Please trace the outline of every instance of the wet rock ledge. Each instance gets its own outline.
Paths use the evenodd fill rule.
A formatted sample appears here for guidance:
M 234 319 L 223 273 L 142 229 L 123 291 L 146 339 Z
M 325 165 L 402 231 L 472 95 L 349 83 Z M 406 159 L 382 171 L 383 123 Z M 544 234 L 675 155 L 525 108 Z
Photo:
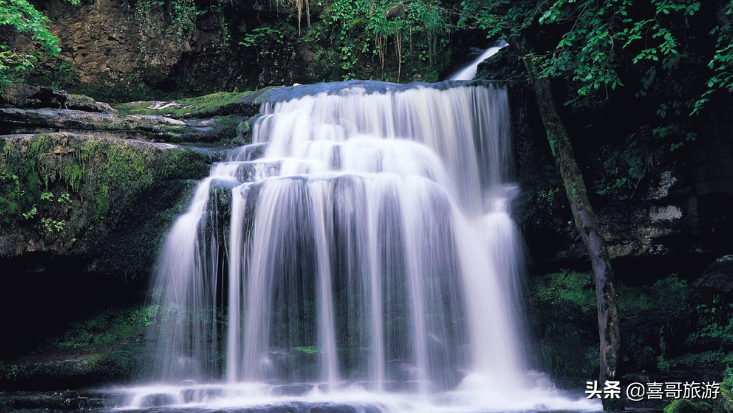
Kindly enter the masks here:
M 245 143 L 248 138 L 248 119 L 259 111 L 259 105 L 255 101 L 258 93 L 219 93 L 192 99 L 185 99 L 178 102 L 136 102 L 112 106 L 81 95 L 69 95 L 62 91 L 21 84 L 7 85 L 0 99 L 0 135 L 27 133 L 35 134 L 65 131 L 100 137 L 111 137 L 159 142 L 224 145 Z
M 88 271 L 118 274 L 145 274 L 151 268 L 155 253 L 165 231 L 186 201 L 195 182 L 208 174 L 209 165 L 221 155 L 211 147 L 226 147 L 248 141 L 249 118 L 259 110 L 259 104 L 253 101 L 259 94 L 245 93 L 223 93 L 175 102 L 137 102 L 112 106 L 85 96 L 70 95 L 63 91 L 22 84 L 6 85 L 0 101 L 0 260 L 15 260 L 7 264 L 25 273 L 25 262 L 64 257 L 85 258 Z

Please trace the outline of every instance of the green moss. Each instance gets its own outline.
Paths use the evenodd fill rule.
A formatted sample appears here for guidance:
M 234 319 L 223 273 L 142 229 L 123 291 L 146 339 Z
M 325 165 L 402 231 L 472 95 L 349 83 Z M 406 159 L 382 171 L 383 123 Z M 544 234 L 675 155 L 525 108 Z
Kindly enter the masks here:
M 241 123 L 244 123 L 242 118 L 236 117 L 220 117 L 216 118 L 212 133 L 217 139 L 215 140 L 223 142 L 226 141 L 233 142 L 238 135 L 238 129 Z M 249 142 L 241 142 L 238 144 L 244 144 Z
M 186 143 L 193 143 L 199 147 L 209 144 L 218 145 L 216 146 L 233 144 L 242 145 L 246 143 L 247 135 L 239 135 L 238 128 L 241 123 L 246 123 L 247 118 L 240 116 L 230 115 L 228 116 L 216 116 L 210 119 L 198 121 L 189 121 L 189 126 L 180 134 L 170 139 L 171 142 Z
M 680 399 L 672 401 L 668 406 L 664 407 L 664 413 L 707 413 L 712 412 L 712 406 L 708 403 L 702 401 L 694 403 L 692 401 L 685 399 Z
M 552 305 L 577 306 L 584 314 L 595 314 L 596 308 L 596 292 L 591 273 L 563 270 L 557 273 L 547 274 L 534 280 L 533 287 L 533 295 L 539 300 Z M 653 309 L 669 309 L 684 310 L 686 306 L 685 302 L 688 289 L 686 281 L 678 279 L 676 273 L 655 282 L 652 286 L 636 287 L 621 285 L 617 286 L 618 294 L 618 305 L 620 314 L 626 316 L 642 311 Z
M 720 395 L 714 402 L 713 409 L 713 413 L 729 413 L 733 412 L 733 396 L 731 393 L 731 387 L 733 387 L 733 369 L 729 367 L 725 373 L 725 377 L 720 384 Z
M 122 113 L 128 114 L 145 115 L 163 115 L 175 118 L 187 118 L 206 117 L 213 116 L 217 114 L 228 114 L 233 113 L 230 108 L 236 106 L 239 99 L 252 92 L 245 92 L 241 93 L 233 92 L 220 92 L 192 98 L 181 99 L 174 102 L 169 102 L 170 106 L 159 109 L 153 109 L 152 106 L 161 102 L 146 102 L 148 101 L 126 103 L 113 106 Z
M 548 274 L 535 280 L 533 296 L 539 300 L 552 305 L 564 305 L 577 306 L 584 313 L 588 313 L 595 309 L 596 303 L 594 287 L 591 274 L 587 272 L 579 272 L 564 270 L 557 273 Z
M 0 146 L 4 155 L 0 160 L 0 223 L 5 231 L 0 238 L 0 255 L 14 255 L 22 252 L 29 242 L 39 243 L 59 253 L 86 252 L 103 239 L 131 206 L 140 201 L 140 197 L 156 182 L 174 179 L 204 177 L 208 170 L 204 155 L 189 149 L 177 148 L 161 148 L 135 141 L 95 138 L 62 133 L 46 135 L 28 135 L 0 140 Z M 56 200 L 63 198 L 65 202 L 49 202 L 40 197 L 47 192 Z
M 302 352 L 306 354 L 316 354 L 320 352 L 319 348 L 315 346 L 302 346 L 298 347 L 293 348 L 300 352 Z
M 598 361 L 598 332 L 595 288 L 591 273 L 565 270 L 531 278 L 533 310 L 530 315 L 535 333 L 539 340 L 539 358 L 546 370 L 560 380 L 567 380 L 568 384 L 581 385 L 585 379 L 597 375 Z M 610 361 L 612 365 L 617 364 L 626 371 L 655 371 L 663 367 L 658 361 L 659 355 L 684 352 L 674 362 L 697 368 L 704 365 L 700 363 L 714 359 L 718 356 L 723 359 L 725 354 L 709 354 L 704 356 L 686 355 L 681 347 L 671 348 L 667 343 L 684 341 L 684 336 L 673 337 L 669 334 L 685 334 L 682 325 L 690 325 L 682 318 L 690 315 L 687 303 L 687 283 L 672 275 L 646 286 L 630 286 L 617 283 L 617 300 L 621 319 L 621 336 L 623 343 L 619 359 Z
M 147 305 L 145 306 L 106 310 L 88 319 L 71 324 L 62 334 L 49 339 L 42 345 L 43 349 L 48 351 L 72 349 L 84 349 L 130 343 L 141 343 L 144 339 L 147 327 L 153 324 L 157 306 Z
M 25 390 L 71 388 L 95 386 L 106 383 L 117 383 L 138 377 L 143 368 L 146 355 L 144 342 L 147 336 L 147 329 L 156 322 L 158 307 L 149 304 L 118 308 L 109 308 L 70 324 L 58 335 L 48 338 L 24 358 L 12 364 L 0 362 L 0 386 L 6 389 L 16 388 Z
M 667 371 L 673 368 L 684 366 L 685 367 L 697 367 L 733 363 L 733 352 L 727 353 L 721 350 L 696 353 L 689 353 L 675 358 L 667 359 L 661 355 L 658 358 L 658 366 L 660 370 Z

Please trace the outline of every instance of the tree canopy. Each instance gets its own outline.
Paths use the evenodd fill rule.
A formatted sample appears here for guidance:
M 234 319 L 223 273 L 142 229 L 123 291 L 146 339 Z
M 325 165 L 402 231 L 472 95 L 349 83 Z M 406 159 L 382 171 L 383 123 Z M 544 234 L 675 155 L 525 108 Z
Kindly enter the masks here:
M 487 31 L 488 36 L 499 36 L 520 41 L 539 69 L 538 75 L 545 77 L 560 77 L 578 83 L 577 94 L 587 95 L 596 90 L 614 89 L 624 85 L 619 67 L 630 63 L 635 64 L 645 61 L 661 62 L 666 57 L 679 53 L 681 28 L 690 25 L 690 18 L 700 11 L 702 2 L 694 0 L 650 0 L 641 2 L 629 0 L 584 1 L 568 0 L 545 1 L 527 0 L 512 1 L 500 0 L 481 1 L 477 0 L 465 0 L 464 18 L 473 20 Z M 717 36 L 717 49 L 710 65 L 716 72 L 727 72 L 722 76 L 714 76 L 710 87 L 729 87 L 733 79 L 730 74 L 732 28 L 728 17 L 712 30 Z M 542 42 L 528 38 L 539 30 L 551 35 Z M 724 14 L 729 17 L 733 12 L 733 1 L 725 6 Z
M 464 0 L 463 24 L 483 28 L 489 36 L 506 38 L 523 59 L 530 59 L 536 76 L 555 80 L 567 94 L 559 93 L 557 98 L 564 103 L 575 120 L 586 119 L 582 127 L 568 124 L 572 131 L 601 140 L 606 147 L 593 169 L 603 176 L 591 180 L 594 192 L 601 195 L 627 191 L 631 196 L 650 170 L 673 168 L 679 160 L 679 149 L 698 139 L 697 119 L 689 115 L 700 113 L 710 99 L 724 98 L 724 94 L 717 92 L 733 87 L 733 20 L 732 1 L 708 2 L 689 0 L 649 0 L 641 1 L 619 0 L 594 1 L 562 0 L 549 1 L 527 0 Z M 606 116 L 598 117 L 598 110 L 602 110 Z M 616 117 L 613 124 L 604 120 Z

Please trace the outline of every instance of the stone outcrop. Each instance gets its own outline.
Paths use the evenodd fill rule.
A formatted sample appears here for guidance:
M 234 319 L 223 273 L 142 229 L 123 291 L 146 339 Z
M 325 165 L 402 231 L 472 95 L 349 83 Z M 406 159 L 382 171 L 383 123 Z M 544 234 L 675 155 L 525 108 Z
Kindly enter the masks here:
M 245 121 L 259 112 L 259 102 L 269 89 L 263 89 L 257 92 L 235 93 L 217 93 L 196 98 L 165 102 L 157 101 L 140 101 L 116 105 L 116 108 L 82 95 L 69 95 L 64 91 L 52 91 L 58 95 L 68 97 L 63 108 L 59 108 L 58 102 L 51 100 L 42 100 L 28 98 L 42 88 L 23 84 L 13 84 L 3 92 L 4 108 L 0 107 L 0 134 L 50 133 L 60 131 L 65 131 L 100 137 L 140 139 L 153 141 L 219 144 L 245 143 L 249 136 L 236 132 L 245 127 Z
M 96 102 L 93 98 L 83 95 L 73 95 L 69 95 L 66 104 L 66 108 L 68 109 L 92 112 L 99 112 L 103 113 L 116 112 L 109 104 L 102 102 Z
M 161 116 L 119 115 L 113 114 L 88 112 L 63 109 L 0 109 L 0 117 L 3 127 L 15 132 L 19 129 L 44 130 L 56 129 L 71 130 L 104 131 L 137 132 L 165 138 L 170 138 L 178 135 L 186 128 L 186 124 L 181 121 Z
M 72 5 L 68 2 L 30 2 L 49 19 L 49 28 L 60 40 L 61 52 L 58 59 L 48 59 L 38 65 L 33 80 L 41 84 L 52 84 L 109 101 L 124 101 L 155 96 L 175 89 L 190 95 L 203 94 L 221 90 L 254 90 L 271 85 L 286 85 L 316 81 L 323 77 L 310 79 L 305 68 L 314 53 L 285 47 L 271 47 L 264 50 L 239 47 L 238 43 L 250 30 L 287 20 L 291 13 L 290 8 L 265 2 L 236 1 L 218 3 L 220 11 L 209 8 L 209 4 L 199 4 L 194 16 L 174 16 L 172 2 L 153 2 L 143 3 L 109 0 L 99 0 Z M 30 37 L 0 27 L 0 43 L 10 45 L 19 50 L 33 50 L 33 42 Z
M 57 90 L 47 87 L 43 87 L 21 83 L 12 83 L 4 86 L 2 90 L 2 95 L 0 98 L 0 103 L 4 103 L 21 108 L 50 107 L 63 108 L 67 107 L 68 95 L 64 90 Z
M 708 266 L 699 278 L 694 282 L 693 287 L 697 293 L 701 295 L 703 299 L 713 300 L 711 299 L 716 296 L 728 301 L 733 290 L 733 255 L 727 255 L 718 259 Z
M 686 272 L 682 276 L 693 281 L 717 257 L 729 253 L 733 242 L 733 190 L 730 184 L 733 165 L 729 161 L 733 143 L 723 138 L 733 132 L 733 122 L 713 113 L 711 123 L 701 130 L 700 142 L 685 152 L 686 166 L 649 173 L 632 194 L 596 196 L 591 199 L 612 257 L 621 264 L 636 262 L 636 270 L 627 277 L 648 277 L 652 279 L 680 271 Z M 544 141 L 544 131 L 538 122 L 534 102 L 527 99 L 526 86 L 515 78 L 510 88 L 510 101 L 512 105 L 516 178 L 522 190 L 514 204 L 514 215 L 523 230 L 533 267 L 537 272 L 552 271 L 562 268 L 583 268 L 587 262 L 587 255 L 572 224 L 572 219 L 563 188 L 555 169 L 549 146 Z M 583 165 L 593 164 L 591 143 L 585 143 L 575 154 Z M 621 277 L 626 272 L 622 266 Z
M 58 255 L 73 255 L 86 254 L 101 246 L 106 238 L 124 218 L 130 208 L 149 190 L 172 180 L 198 179 L 207 173 L 207 156 L 200 152 L 163 143 L 153 143 L 134 139 L 106 138 L 63 132 L 59 133 L 0 135 L 0 145 L 4 156 L 0 159 L 1 185 L 0 208 L 3 212 L 0 216 L 0 256 L 14 256 L 29 252 L 51 252 Z

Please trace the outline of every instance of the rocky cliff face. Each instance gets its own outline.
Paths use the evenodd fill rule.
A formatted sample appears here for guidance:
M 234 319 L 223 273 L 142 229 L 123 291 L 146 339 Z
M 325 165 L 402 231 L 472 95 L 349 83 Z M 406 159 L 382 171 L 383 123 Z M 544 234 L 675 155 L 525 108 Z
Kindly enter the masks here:
M 693 280 L 707 265 L 733 249 L 733 165 L 730 161 L 733 152 L 733 141 L 727 138 L 733 133 L 733 123 L 730 119 L 728 105 L 721 103 L 710 110 L 699 124 L 698 140 L 687 147 L 681 157 L 667 168 L 653 168 L 630 192 L 595 196 L 591 200 L 598 216 L 612 257 L 623 268 L 637 268 L 630 278 L 645 277 L 649 280 L 674 272 L 686 272 L 684 276 Z M 523 229 L 533 265 L 538 272 L 583 267 L 587 261 L 586 252 L 577 234 L 559 177 L 534 104 L 524 83 L 518 81 L 511 86 L 516 170 L 516 178 L 523 190 L 515 203 L 515 217 Z M 591 169 L 601 155 L 599 149 L 604 143 L 600 137 L 575 136 L 576 155 L 590 185 L 603 171 Z M 593 122 L 593 120 L 568 118 L 569 122 Z M 618 276 L 626 276 L 622 270 Z
M 572 133 L 575 155 L 593 195 L 591 200 L 609 247 L 618 279 L 618 297 L 622 343 L 620 370 L 623 381 L 660 381 L 699 377 L 720 381 L 726 365 L 733 357 L 731 287 L 733 280 L 730 254 L 733 249 L 733 164 L 731 160 L 733 125 L 729 112 L 730 100 L 715 102 L 693 126 L 698 140 L 687 144 L 672 162 L 651 157 L 646 166 L 647 173 L 626 191 L 600 193 L 594 185 L 607 172 L 599 168 L 608 152 L 601 150 L 618 131 L 597 126 L 625 122 L 627 118 L 621 115 L 610 122 L 605 116 L 619 116 L 619 112 L 583 117 L 565 108 L 564 119 Z M 543 128 L 520 69 L 512 66 L 508 57 L 499 55 L 500 61 L 483 69 L 487 78 L 510 79 L 516 176 L 522 190 L 514 204 L 514 215 L 524 234 L 530 263 L 528 309 L 531 330 L 537 341 L 538 359 L 544 370 L 554 375 L 558 383 L 572 383 L 578 386 L 597 374 L 598 342 L 594 289 L 587 253 L 576 230 Z M 555 85 L 560 93 L 567 85 Z M 624 151 L 620 144 L 614 151 Z
M 36 2 L 38 9 L 49 17 L 51 30 L 60 38 L 62 50 L 59 59 L 48 59 L 37 81 L 43 83 L 50 81 L 70 90 L 82 91 L 98 98 L 122 100 L 178 89 L 201 94 L 215 90 L 253 89 L 266 83 L 280 84 L 293 81 L 284 77 L 264 79 L 260 84 L 245 66 L 237 67 L 236 42 L 230 42 L 231 34 L 224 31 L 218 17 L 211 13 L 193 18 L 196 23 L 194 27 L 177 25 L 172 19 L 170 9 L 153 3 L 106 0 L 99 0 L 75 6 L 64 2 Z M 251 9 L 238 12 L 235 30 L 245 30 L 260 17 L 258 4 L 253 4 Z M 25 45 L 29 39 L 9 32 L 5 34 L 5 44 Z
M 191 96 L 220 91 L 252 90 L 269 85 L 287 85 L 312 81 L 302 66 L 308 63 L 305 51 L 285 53 L 276 47 L 266 51 L 240 47 L 238 43 L 246 32 L 260 26 L 290 19 L 290 10 L 265 1 L 251 2 L 214 2 L 216 7 L 180 11 L 174 2 L 98 0 L 74 5 L 64 2 L 32 2 L 49 19 L 52 32 L 60 38 L 62 51 L 58 59 L 45 59 L 31 79 L 34 84 L 51 85 L 71 91 L 87 94 L 106 101 L 128 101 L 170 94 Z M 0 31 L 0 43 L 23 49 L 32 47 L 30 38 L 6 28 Z
M 51 31 L 61 39 L 61 53 L 58 59 L 45 59 L 28 81 L 91 96 L 109 102 L 114 102 L 201 95 L 214 92 L 255 90 L 264 87 L 342 80 L 344 76 L 375 79 L 384 76 L 384 69 L 378 70 L 379 60 L 370 50 L 357 66 L 345 71 L 342 67 L 344 57 L 339 54 L 330 23 L 318 25 L 319 20 L 331 19 L 325 12 L 330 3 L 314 3 L 310 5 L 310 17 L 299 23 L 297 10 L 291 9 L 288 2 L 263 0 L 255 1 L 232 1 L 216 0 L 211 2 L 132 0 L 94 0 L 72 5 L 67 2 L 31 1 L 49 19 Z M 416 37 L 415 52 L 402 63 L 402 81 L 423 80 L 436 81 L 440 72 L 450 72 L 452 59 L 459 62 L 470 46 L 480 46 L 487 42 L 479 32 L 454 31 L 448 39 L 450 47 L 442 46 L 437 55 L 419 55 Z M 30 37 L 0 27 L 0 43 L 25 50 L 31 47 Z M 386 55 L 387 71 L 395 71 L 390 80 L 396 79 L 397 66 L 394 46 L 390 45 Z M 354 21 L 361 33 L 367 30 L 363 21 Z M 306 31 L 307 21 L 313 23 L 314 30 Z M 412 35 L 409 48 L 412 54 Z M 249 43 L 239 43 L 249 38 Z
M 74 97 L 56 89 L 53 102 L 34 99 L 34 93 L 14 95 L 15 108 L 0 108 L 0 265 L 3 269 L 3 287 L 0 292 L 0 312 L 13 315 L 4 324 L 7 339 L 0 344 L 0 382 L 19 383 L 36 388 L 46 386 L 53 388 L 99 383 L 102 377 L 117 381 L 130 378 L 141 361 L 137 347 L 144 337 L 146 314 L 139 309 L 119 310 L 144 302 L 149 272 L 154 268 L 157 250 L 174 219 L 181 213 L 197 181 L 208 174 L 210 163 L 218 158 L 217 146 L 228 145 L 238 137 L 242 143 L 247 139 L 246 131 L 236 134 L 244 116 L 258 106 L 250 101 L 258 94 L 221 94 L 179 102 L 139 102 L 114 108 L 86 97 Z M 24 373 L 2 363 L 10 357 L 44 346 L 43 341 L 76 319 L 108 310 L 88 327 L 89 335 L 72 345 L 58 343 L 24 361 Z M 76 110 L 59 108 L 59 97 Z M 114 333 L 106 326 L 113 317 Z M 109 113 L 89 110 L 103 108 Z

